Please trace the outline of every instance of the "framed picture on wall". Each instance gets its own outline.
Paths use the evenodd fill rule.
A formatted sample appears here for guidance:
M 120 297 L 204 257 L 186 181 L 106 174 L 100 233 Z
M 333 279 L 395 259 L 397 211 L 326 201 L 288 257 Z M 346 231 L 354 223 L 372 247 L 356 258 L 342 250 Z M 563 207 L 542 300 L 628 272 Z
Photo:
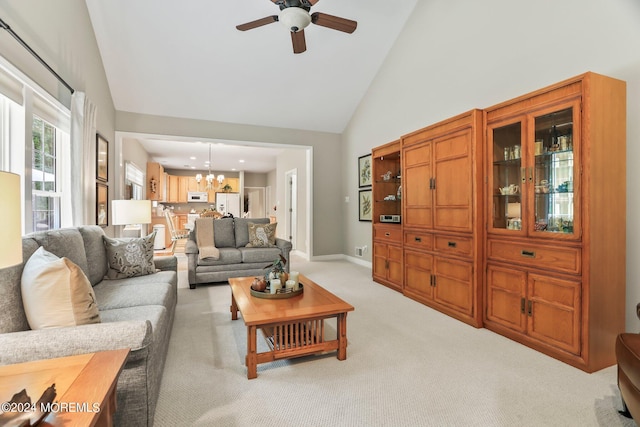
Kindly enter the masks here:
M 358 165 L 359 187 L 367 187 L 372 185 L 372 171 L 371 164 L 372 158 L 371 154 L 367 154 L 358 158 Z
M 100 226 L 104 227 L 108 226 L 109 209 L 108 192 L 108 187 L 105 183 L 96 182 L 96 224 Z
M 359 221 L 372 221 L 372 210 L 373 206 L 372 197 L 372 189 L 368 189 L 364 190 L 359 190 Z
M 104 182 L 108 182 L 108 151 L 109 153 L 108 141 L 100 135 L 96 133 L 96 180 Z

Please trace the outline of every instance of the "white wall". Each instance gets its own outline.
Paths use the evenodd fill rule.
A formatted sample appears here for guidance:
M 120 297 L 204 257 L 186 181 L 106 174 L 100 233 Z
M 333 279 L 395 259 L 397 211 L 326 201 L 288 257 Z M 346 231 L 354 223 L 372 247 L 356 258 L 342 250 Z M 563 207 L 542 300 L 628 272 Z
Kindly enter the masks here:
M 542 0 L 534 2 L 519 0 L 454 1 L 448 0 L 431 0 L 419 2 L 343 135 L 343 196 L 350 195 L 351 202 L 343 205 L 345 238 L 343 252 L 350 255 L 355 245 L 371 244 L 371 223 L 358 223 L 357 200 L 357 157 L 366 153 L 373 147 L 396 139 L 402 135 L 473 108 L 484 108 L 588 71 L 592 71 L 627 81 L 627 234 L 627 330 L 640 331 L 640 323 L 635 314 L 635 306 L 640 300 L 640 265 L 637 261 L 640 257 L 640 201 L 635 172 L 640 161 L 640 26 L 640 2 L 633 0 Z M 365 255 L 370 260 L 371 252 Z

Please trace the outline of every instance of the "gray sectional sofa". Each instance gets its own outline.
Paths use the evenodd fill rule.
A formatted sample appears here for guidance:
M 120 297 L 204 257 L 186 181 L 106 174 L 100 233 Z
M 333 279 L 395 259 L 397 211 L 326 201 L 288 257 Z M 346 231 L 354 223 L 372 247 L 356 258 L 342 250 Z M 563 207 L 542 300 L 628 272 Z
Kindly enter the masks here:
M 104 230 L 97 226 L 84 226 L 36 233 L 23 237 L 23 264 L 0 270 L 0 364 L 4 365 L 129 347 L 131 351 L 117 383 L 117 407 L 114 424 L 122 426 L 152 426 L 157 399 L 177 302 L 177 264 L 175 256 L 154 258 L 155 267 L 161 271 L 143 276 L 112 280 L 103 280 L 107 270 L 107 254 L 103 241 Z M 21 295 L 21 277 L 25 263 L 40 246 L 59 257 L 66 257 L 81 268 L 93 287 L 102 323 L 47 329 L 31 330 L 24 311 Z
M 265 272 L 265 266 L 275 261 L 281 255 L 286 259 L 285 269 L 289 273 L 290 255 L 292 244 L 287 240 L 276 238 L 274 247 L 245 247 L 249 242 L 248 223 L 263 224 L 269 224 L 269 218 L 223 218 L 217 219 L 205 218 L 213 222 L 215 247 L 219 249 L 220 255 L 219 259 L 199 259 L 199 253 L 196 236 L 197 232 L 197 226 L 193 229 L 184 249 L 188 259 L 188 277 L 190 289 L 195 289 L 198 284 L 227 281 L 230 277 L 255 276 L 262 276 Z

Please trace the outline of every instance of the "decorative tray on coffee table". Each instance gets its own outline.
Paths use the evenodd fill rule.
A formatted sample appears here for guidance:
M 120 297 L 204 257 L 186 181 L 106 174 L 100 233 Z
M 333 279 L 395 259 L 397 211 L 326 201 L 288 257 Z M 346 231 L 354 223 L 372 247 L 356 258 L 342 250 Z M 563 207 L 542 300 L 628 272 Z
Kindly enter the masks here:
M 303 294 L 303 284 L 300 282 L 298 290 L 293 290 L 281 289 L 277 290 L 275 294 L 270 294 L 270 288 L 268 287 L 263 291 L 257 291 L 250 287 L 250 292 L 252 296 L 259 298 L 268 299 L 284 299 L 294 297 Z

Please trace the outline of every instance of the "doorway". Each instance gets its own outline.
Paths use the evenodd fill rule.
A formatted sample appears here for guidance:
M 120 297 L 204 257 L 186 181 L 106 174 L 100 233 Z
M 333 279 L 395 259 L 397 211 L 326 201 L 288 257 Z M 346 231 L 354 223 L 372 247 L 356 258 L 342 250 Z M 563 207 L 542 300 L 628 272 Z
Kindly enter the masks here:
M 266 212 L 265 191 L 265 187 L 244 187 L 244 209 L 243 216 L 247 218 L 263 218 L 267 216 Z
M 296 250 L 297 228 L 297 169 L 293 169 L 286 172 L 285 177 L 285 219 L 287 238 L 292 244 L 292 250 Z

